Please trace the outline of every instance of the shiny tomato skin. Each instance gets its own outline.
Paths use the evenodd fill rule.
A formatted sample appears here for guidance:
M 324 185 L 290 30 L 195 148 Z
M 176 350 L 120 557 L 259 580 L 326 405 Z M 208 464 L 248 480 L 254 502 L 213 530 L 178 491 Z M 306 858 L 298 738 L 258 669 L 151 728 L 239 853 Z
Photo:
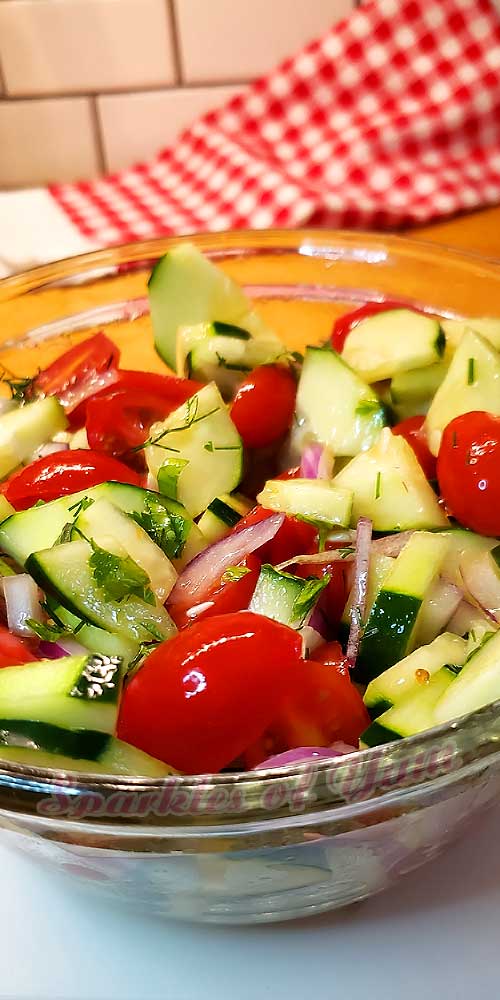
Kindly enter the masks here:
M 301 663 L 301 638 L 291 628 L 244 610 L 238 613 L 212 617 L 196 623 L 161 645 L 151 654 L 125 688 L 118 721 L 118 736 L 181 771 L 190 774 L 216 772 L 235 759 L 262 734 L 295 684 Z
M 132 394 L 126 388 L 119 391 L 89 400 L 87 404 L 86 419 L 87 438 L 91 448 L 105 453 L 117 458 L 126 455 L 146 442 L 152 424 L 163 419 L 176 407 L 159 395 L 144 391 L 136 391 Z
M 262 562 L 267 562 L 273 565 L 286 561 L 296 555 L 313 553 L 318 551 L 318 532 L 314 526 L 294 517 L 287 515 L 281 527 L 273 539 L 256 551 Z M 257 504 L 245 517 L 240 520 L 233 530 L 235 533 L 250 525 L 270 517 L 274 512 Z
M 119 349 L 104 333 L 100 332 L 92 337 L 72 347 L 39 373 L 34 382 L 34 394 L 56 395 L 68 411 L 74 410 L 75 401 L 82 391 L 91 395 L 93 385 L 100 375 L 116 369 L 119 362 L 120 354 Z
M 336 560 L 331 563 L 318 564 L 314 563 L 303 563 L 290 567 L 288 571 L 299 577 L 306 578 L 314 576 L 320 579 L 327 575 L 331 577 L 319 600 L 319 607 L 330 627 L 335 629 L 339 625 L 349 594 L 351 583 L 351 565 L 341 560 Z
M 32 652 L 27 642 L 21 638 L 12 634 L 6 626 L 0 625 L 0 668 L 24 664 L 30 662 L 34 662 L 38 659 Z
M 4 485 L 2 490 L 9 501 L 17 510 L 27 509 L 39 500 L 47 502 L 108 481 L 126 483 L 137 486 L 141 485 L 141 479 L 137 474 L 122 463 L 100 453 L 85 449 L 76 449 L 54 453 L 36 460 L 12 476 Z
M 289 369 L 279 365 L 266 365 L 257 368 L 243 380 L 238 389 L 231 407 L 231 418 L 247 448 L 261 448 L 266 447 L 281 439 L 291 426 L 295 405 L 297 386 L 295 377 Z
M 148 393 L 155 397 L 160 397 L 170 404 L 169 412 L 179 406 L 203 387 L 203 383 L 192 380 L 156 373 L 119 369 L 116 373 L 116 379 L 112 386 L 101 388 L 84 402 L 71 414 L 72 424 L 82 426 L 86 423 L 87 407 L 90 402 L 107 399 L 116 394 L 128 392 L 130 400 L 135 394 Z
M 389 299 L 383 302 L 369 302 L 354 310 L 348 312 L 339 317 L 335 320 L 331 336 L 331 342 L 332 346 L 338 353 L 342 352 L 347 337 L 351 330 L 363 320 L 379 313 L 396 309 L 405 309 L 412 308 L 412 310 L 418 312 L 419 310 L 409 307 L 407 303 Z
M 339 643 L 331 641 L 314 652 L 314 658 L 302 662 L 300 673 L 296 688 L 285 700 L 279 711 L 261 739 L 249 747 L 244 755 L 245 765 L 249 768 L 254 767 L 271 755 L 302 746 L 329 746 L 339 740 L 356 747 L 360 736 L 370 723 L 370 718 L 361 696 L 351 680 L 343 651 Z
M 448 424 L 443 433 L 437 463 L 437 474 L 439 486 L 447 511 L 465 527 L 479 533 L 491 536 L 500 536 L 500 417 L 486 411 L 474 411 L 458 416 Z
M 425 433 L 423 427 L 425 416 L 419 415 L 407 418 L 396 425 L 392 428 L 392 433 L 396 435 L 403 436 L 408 443 L 412 448 L 427 479 L 432 481 L 436 479 L 436 459 L 429 450 Z
M 260 571 L 261 562 L 255 555 L 249 554 L 237 565 L 248 570 L 240 579 L 224 581 L 223 577 L 209 590 L 205 593 L 198 593 L 195 606 L 190 603 L 184 606 L 178 604 L 174 607 L 170 608 L 167 601 L 166 605 L 176 625 L 180 629 L 192 624 L 196 621 L 216 615 L 232 613 L 247 609 L 255 589 Z

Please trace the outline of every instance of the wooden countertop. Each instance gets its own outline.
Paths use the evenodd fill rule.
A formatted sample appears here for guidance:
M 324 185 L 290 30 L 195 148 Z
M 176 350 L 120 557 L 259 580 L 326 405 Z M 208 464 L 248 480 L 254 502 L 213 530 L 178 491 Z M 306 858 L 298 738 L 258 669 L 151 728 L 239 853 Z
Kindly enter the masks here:
M 418 227 L 407 230 L 407 235 L 478 253 L 490 257 L 500 259 L 500 206 L 471 213 L 453 219 L 428 226 Z

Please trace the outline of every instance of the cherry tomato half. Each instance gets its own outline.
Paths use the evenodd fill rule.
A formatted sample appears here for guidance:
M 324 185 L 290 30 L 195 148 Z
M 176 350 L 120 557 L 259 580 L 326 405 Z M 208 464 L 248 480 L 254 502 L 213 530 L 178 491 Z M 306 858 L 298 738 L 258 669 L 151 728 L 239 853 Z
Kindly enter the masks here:
M 254 767 L 271 755 L 302 746 L 328 746 L 337 741 L 341 741 L 356 747 L 361 734 L 369 724 L 370 719 L 361 696 L 351 680 L 343 651 L 339 643 L 331 641 L 313 653 L 315 658 L 302 662 L 296 688 L 285 700 L 270 726 L 261 739 L 247 749 L 244 756 L 245 763 L 248 768 Z
M 124 369 L 116 371 L 116 378 L 111 386 L 105 386 L 92 394 L 89 400 L 85 400 L 71 415 L 71 421 L 74 426 L 82 426 L 86 423 L 87 409 L 90 402 L 94 403 L 126 391 L 130 400 L 145 393 L 162 399 L 171 406 L 168 412 L 179 406 L 203 387 L 202 383 L 192 380 L 154 373 Z
M 238 564 L 238 568 L 248 570 L 238 579 L 225 579 L 225 574 L 206 592 L 201 591 L 197 594 L 196 605 L 192 606 L 191 601 L 184 606 L 179 604 L 172 608 L 167 607 L 175 623 L 179 629 L 207 617 L 245 610 L 249 604 L 256 586 L 260 571 L 261 562 L 255 555 L 249 554 Z
M 289 559 L 296 555 L 314 553 L 318 551 L 318 531 L 314 526 L 292 516 L 287 515 L 281 527 L 276 534 L 273 539 L 256 551 L 262 562 L 266 562 L 276 565 Z M 246 527 L 270 516 L 273 512 L 257 504 L 233 529 L 234 534 Z
M 495 536 L 500 535 L 500 417 L 484 411 L 474 411 L 458 416 L 448 424 L 443 433 L 437 463 L 437 473 L 440 490 L 448 511 L 465 527 L 482 534 Z
M 409 307 L 407 303 L 389 299 L 382 302 L 369 302 L 354 310 L 346 313 L 336 319 L 333 328 L 331 336 L 331 342 L 332 346 L 337 352 L 341 353 L 348 335 L 353 328 L 358 325 L 361 321 L 381 312 L 397 309 L 405 309 L 412 308 L 413 311 L 418 312 L 414 307 Z
M 147 657 L 143 665 L 127 685 L 122 699 L 118 724 L 119 737 L 186 773 L 201 773 L 218 771 L 236 758 L 263 733 L 294 686 L 301 663 L 301 637 L 292 629 L 259 615 L 245 611 L 235 614 L 221 615 L 198 622 L 161 645 Z
M 141 486 L 141 479 L 137 474 L 122 463 L 100 453 L 85 449 L 63 451 L 40 458 L 13 475 L 3 486 L 2 490 L 9 501 L 17 510 L 27 509 L 40 499 L 46 502 L 83 490 L 107 481 L 113 481 Z
M 257 368 L 240 384 L 231 407 L 231 417 L 246 447 L 251 448 L 263 448 L 279 440 L 287 431 L 292 424 L 297 386 L 295 378 L 290 370 L 280 365 L 266 365 Z
M 85 399 L 96 391 L 109 386 L 116 381 L 116 368 L 119 361 L 120 353 L 117 347 L 105 334 L 101 332 L 66 351 L 36 377 L 34 384 L 35 393 L 42 393 L 46 395 L 55 395 L 68 412 L 72 411 Z
M 429 449 L 426 436 L 423 430 L 423 425 L 425 420 L 425 416 L 417 415 L 406 419 L 395 425 L 392 429 L 393 434 L 403 436 L 408 443 L 412 448 L 427 479 L 432 480 L 436 480 L 436 460 Z
M 37 657 L 33 654 L 27 643 L 23 639 L 12 634 L 6 626 L 0 625 L 0 668 L 37 661 Z

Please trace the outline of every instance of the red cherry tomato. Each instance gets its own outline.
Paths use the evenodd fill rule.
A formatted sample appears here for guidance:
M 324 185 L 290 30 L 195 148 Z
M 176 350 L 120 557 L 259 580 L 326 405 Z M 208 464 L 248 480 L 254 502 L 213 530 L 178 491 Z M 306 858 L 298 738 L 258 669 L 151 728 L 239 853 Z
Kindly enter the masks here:
M 437 463 L 437 473 L 440 491 L 448 511 L 465 527 L 482 534 L 496 536 L 500 535 L 500 417 L 484 411 L 474 411 L 458 416 L 448 424 L 443 433 Z
M 341 741 L 356 747 L 361 734 L 369 724 L 370 718 L 360 694 L 350 679 L 349 672 L 340 643 L 333 642 L 326 644 L 314 653 L 314 659 L 303 661 L 297 686 L 284 702 L 273 722 L 261 739 L 247 749 L 244 756 L 245 763 L 248 768 L 254 767 L 271 755 L 302 746 L 328 746 L 337 741 Z
M 290 370 L 280 365 L 265 365 L 257 368 L 241 383 L 231 407 L 231 417 L 239 432 L 246 448 L 263 448 L 279 440 L 287 431 L 292 424 L 297 386 L 295 378 Z
M 89 396 L 98 390 L 111 385 L 117 379 L 116 370 L 120 355 L 118 348 L 104 333 L 99 333 L 94 336 L 71 348 L 58 358 L 37 376 L 34 383 L 34 392 L 57 396 L 66 411 L 71 412 Z
M 363 320 L 381 312 L 397 309 L 406 309 L 411 308 L 414 312 L 420 312 L 413 307 L 409 307 L 407 303 L 389 299 L 382 302 L 370 302 L 352 311 L 347 312 L 335 320 L 331 336 L 331 342 L 332 346 L 337 352 L 341 353 L 343 349 L 346 339 L 351 330 Z
M 244 610 L 236 614 L 221 615 L 198 622 L 161 645 L 150 655 L 126 687 L 121 704 L 118 725 L 119 737 L 186 773 L 201 773 L 218 771 L 236 758 L 262 734 L 295 684 L 301 663 L 301 638 L 291 628 Z
M 11 633 L 7 627 L 0 625 L 0 668 L 37 661 L 37 657 L 33 654 L 27 642 Z
M 291 516 L 286 516 L 282 526 L 278 531 L 273 539 L 256 552 L 262 562 L 267 562 L 276 565 L 289 559 L 296 555 L 314 553 L 318 551 L 318 532 L 314 526 Z M 257 504 L 245 517 L 240 520 L 232 531 L 236 533 L 246 527 L 270 516 L 273 512 Z
M 240 611 L 247 609 L 254 592 L 261 566 L 260 560 L 254 554 L 249 554 L 237 565 L 249 571 L 236 580 L 225 580 L 223 573 L 221 579 L 208 591 L 198 593 L 195 607 L 189 603 L 184 606 L 179 604 L 172 608 L 167 607 L 175 623 L 179 629 L 203 618 Z
M 432 480 L 436 480 L 436 460 L 429 449 L 426 436 L 423 430 L 423 425 L 425 420 L 425 416 L 417 415 L 406 419 L 395 425 L 392 429 L 393 434 L 403 436 L 408 443 L 412 448 L 427 479 Z
M 83 449 L 63 451 L 40 458 L 11 477 L 3 487 L 4 494 L 17 511 L 29 508 L 38 500 L 48 501 L 83 490 L 107 481 L 114 481 L 138 486 L 142 483 L 139 475 L 120 462 L 98 452 Z
M 86 422 L 88 402 L 106 399 L 126 391 L 132 400 L 137 395 L 149 394 L 153 397 L 159 397 L 170 404 L 170 411 L 183 403 L 203 387 L 202 383 L 192 380 L 162 374 L 128 370 L 117 370 L 116 379 L 111 386 L 99 389 L 91 395 L 89 401 L 85 400 L 71 415 L 71 421 L 74 426 L 83 426 Z

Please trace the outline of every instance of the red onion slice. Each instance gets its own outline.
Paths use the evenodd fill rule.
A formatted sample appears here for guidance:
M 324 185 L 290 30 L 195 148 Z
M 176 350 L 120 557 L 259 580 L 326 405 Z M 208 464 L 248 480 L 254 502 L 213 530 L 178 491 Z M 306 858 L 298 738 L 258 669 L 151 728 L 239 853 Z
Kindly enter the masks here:
M 392 557 L 397 557 L 414 533 L 412 529 L 376 539 L 372 544 L 372 550 L 377 553 Z
M 103 389 L 108 388 L 114 384 L 119 380 L 119 375 L 117 369 L 111 368 L 97 374 L 94 372 L 89 372 L 80 379 L 75 381 L 74 385 L 71 384 L 58 395 L 59 400 L 67 413 L 70 413 L 85 400 Z
M 255 771 L 263 769 L 288 766 L 292 764 L 310 762 L 328 759 L 334 759 L 347 753 L 355 752 L 356 748 L 339 743 L 329 747 L 301 747 L 293 749 L 271 756 L 251 770 Z
M 298 630 L 302 638 L 302 654 L 304 658 L 306 658 L 319 647 L 324 644 L 325 638 L 323 634 L 314 627 L 309 624 L 303 626 Z
M 63 451 L 69 450 L 69 444 L 66 442 L 48 442 L 41 446 L 33 453 L 32 460 L 33 461 L 39 458 L 43 457 Z
M 229 535 L 205 549 L 190 561 L 178 578 L 168 598 L 167 606 L 171 608 L 181 603 L 185 604 L 191 599 L 199 601 L 228 567 L 236 565 L 247 555 L 258 549 L 274 537 L 284 522 L 285 514 L 276 513 L 263 520 L 250 525 Z
M 331 449 L 318 443 L 314 443 L 306 446 L 302 454 L 300 469 L 300 475 L 303 478 L 316 479 L 330 479 L 333 473 L 334 459 Z
M 463 553 L 460 562 L 460 572 L 468 596 L 483 612 L 491 620 L 500 624 L 500 573 L 496 567 L 490 552 L 484 552 L 479 556 L 474 553 Z
M 40 622 L 42 618 L 40 603 L 40 593 L 34 580 L 27 574 L 19 574 L 19 575 L 4 577 L 2 583 L 6 607 L 8 627 L 15 635 L 33 637 L 33 633 L 26 620 L 30 618 Z
M 346 655 L 349 665 L 354 667 L 358 655 L 366 609 L 369 564 L 372 533 L 372 523 L 370 519 L 362 517 L 357 522 L 355 569 L 353 588 L 354 597 L 350 614 L 351 620 Z
M 69 656 L 85 656 L 89 655 L 87 649 L 79 643 L 70 637 L 62 636 L 60 641 L 55 642 L 43 640 L 39 642 L 39 652 L 45 659 L 57 659 Z

